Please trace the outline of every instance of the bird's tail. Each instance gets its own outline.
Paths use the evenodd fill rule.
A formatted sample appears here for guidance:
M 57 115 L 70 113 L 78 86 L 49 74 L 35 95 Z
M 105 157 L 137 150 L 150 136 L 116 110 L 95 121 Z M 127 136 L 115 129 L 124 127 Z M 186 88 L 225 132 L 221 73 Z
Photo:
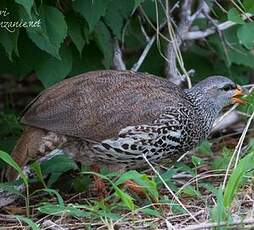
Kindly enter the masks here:
M 23 168 L 30 160 L 35 159 L 38 152 L 40 142 L 43 135 L 45 135 L 45 131 L 40 129 L 30 127 L 26 127 L 23 133 L 19 139 L 11 154 L 12 157 L 21 168 Z M 17 178 L 18 174 L 16 170 L 13 168 L 9 166 L 7 166 L 3 173 L 4 178 L 5 178 L 9 181 L 13 181 Z

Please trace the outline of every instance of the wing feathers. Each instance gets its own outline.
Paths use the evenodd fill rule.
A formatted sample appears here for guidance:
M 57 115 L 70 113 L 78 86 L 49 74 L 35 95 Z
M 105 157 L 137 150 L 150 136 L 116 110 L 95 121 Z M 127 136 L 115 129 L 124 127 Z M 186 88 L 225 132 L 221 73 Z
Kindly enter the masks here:
M 150 124 L 165 110 L 167 106 L 171 106 L 183 101 L 185 97 L 184 92 L 175 85 L 171 83 L 151 75 L 135 73 L 128 71 L 97 71 L 84 74 L 65 80 L 54 86 L 46 90 L 30 105 L 22 119 L 22 123 L 32 126 L 53 131 L 72 136 L 100 141 L 104 139 L 115 137 L 121 129 L 129 126 L 141 124 Z

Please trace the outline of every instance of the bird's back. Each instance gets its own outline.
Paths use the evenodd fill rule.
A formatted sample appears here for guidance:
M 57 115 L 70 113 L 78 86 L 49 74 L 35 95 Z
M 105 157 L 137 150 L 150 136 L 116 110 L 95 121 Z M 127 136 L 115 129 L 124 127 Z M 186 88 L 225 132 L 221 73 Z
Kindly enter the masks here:
M 98 141 L 109 138 L 115 137 L 121 129 L 129 126 L 143 124 L 150 124 L 169 107 L 176 107 L 180 104 L 190 107 L 185 94 L 180 88 L 173 84 L 150 74 L 136 73 L 129 71 L 119 71 L 107 70 L 103 71 L 89 72 L 63 81 L 47 89 L 38 96 L 29 106 L 22 119 L 22 123 L 32 126 L 52 131 L 71 136 Z

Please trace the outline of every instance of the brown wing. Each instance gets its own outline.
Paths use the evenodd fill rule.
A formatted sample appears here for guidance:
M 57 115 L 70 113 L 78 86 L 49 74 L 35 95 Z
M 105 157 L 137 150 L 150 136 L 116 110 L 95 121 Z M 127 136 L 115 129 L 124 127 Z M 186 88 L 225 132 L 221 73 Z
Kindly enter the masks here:
M 183 102 L 185 96 L 182 90 L 175 85 L 171 83 L 148 74 L 135 73 L 128 71 L 114 71 L 101 71 L 91 72 L 67 79 L 56 85 L 44 91 L 29 107 L 21 120 L 24 124 L 68 135 L 99 141 L 108 138 L 115 137 L 121 129 L 131 125 L 144 124 L 150 124 L 164 111 L 166 107 L 177 105 L 179 102 Z

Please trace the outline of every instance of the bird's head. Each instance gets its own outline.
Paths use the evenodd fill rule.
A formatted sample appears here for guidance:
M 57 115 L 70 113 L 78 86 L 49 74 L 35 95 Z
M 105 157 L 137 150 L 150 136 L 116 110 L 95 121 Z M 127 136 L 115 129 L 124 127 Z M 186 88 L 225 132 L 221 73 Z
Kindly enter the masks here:
M 241 104 L 245 101 L 240 97 L 244 95 L 244 93 L 243 89 L 238 85 L 228 78 L 221 76 L 211 76 L 201 81 L 193 87 L 192 88 L 188 90 L 191 95 L 197 97 L 198 101 L 205 101 L 209 102 L 210 105 L 215 107 L 219 111 L 224 107 L 231 104 L 237 103 Z

